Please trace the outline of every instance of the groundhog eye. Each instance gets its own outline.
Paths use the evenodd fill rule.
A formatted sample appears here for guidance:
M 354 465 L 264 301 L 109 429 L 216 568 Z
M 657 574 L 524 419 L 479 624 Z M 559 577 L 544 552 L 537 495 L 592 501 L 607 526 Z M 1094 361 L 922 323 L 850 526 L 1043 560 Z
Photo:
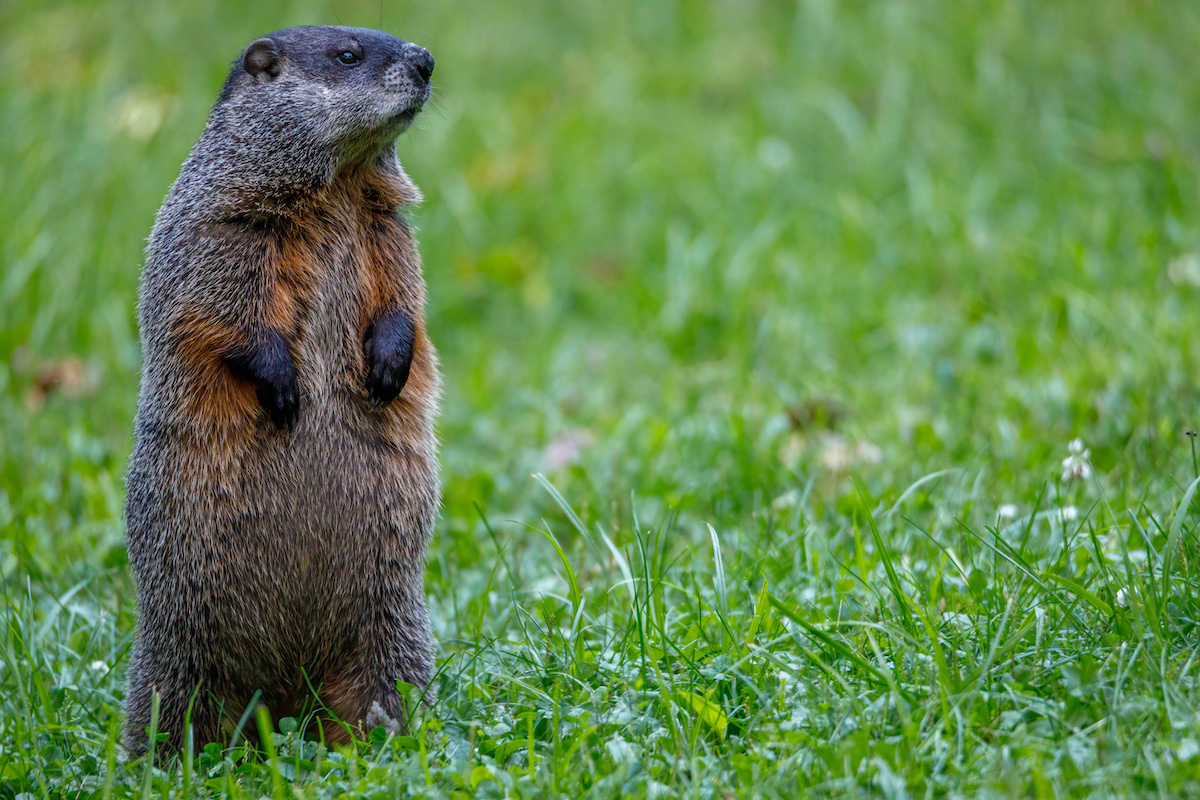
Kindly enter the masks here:
M 338 54 L 337 59 L 341 64 L 349 66 L 354 65 L 360 62 L 360 57 L 351 51 L 346 50 Z

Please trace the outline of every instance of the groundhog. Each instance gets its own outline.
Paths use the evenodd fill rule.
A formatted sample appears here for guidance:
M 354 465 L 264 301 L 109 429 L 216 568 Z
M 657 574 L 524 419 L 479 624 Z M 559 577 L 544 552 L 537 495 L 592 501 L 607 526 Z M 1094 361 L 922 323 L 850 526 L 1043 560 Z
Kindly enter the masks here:
M 158 213 L 147 246 L 138 306 L 144 360 L 125 504 L 128 550 L 137 584 L 138 628 L 129 666 L 124 743 L 133 756 L 146 751 L 153 698 L 161 698 L 157 729 L 178 750 L 189 719 L 197 746 L 227 737 L 248 706 L 263 703 L 274 717 L 313 715 L 327 740 L 343 741 L 381 723 L 395 730 L 407 711 L 396 681 L 427 687 L 434 671 L 433 647 L 423 586 L 425 553 L 440 502 L 434 421 L 439 388 L 436 354 L 425 334 L 425 285 L 412 231 L 399 210 L 421 199 L 396 157 L 395 142 L 428 100 L 434 60 L 424 48 L 376 30 L 303 26 L 279 31 L 253 42 L 233 65 L 204 130 Z

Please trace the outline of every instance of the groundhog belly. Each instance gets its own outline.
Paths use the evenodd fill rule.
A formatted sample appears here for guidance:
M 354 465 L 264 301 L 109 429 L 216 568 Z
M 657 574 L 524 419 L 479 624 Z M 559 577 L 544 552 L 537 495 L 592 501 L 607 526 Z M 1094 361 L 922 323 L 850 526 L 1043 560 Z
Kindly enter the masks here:
M 266 586 L 258 600 L 268 608 L 283 596 L 293 615 L 275 637 L 286 641 L 297 630 L 304 631 L 290 658 L 311 670 L 319 667 L 320 655 L 325 649 L 351 650 L 369 600 L 398 572 L 421 580 L 424 568 L 424 551 L 437 508 L 429 482 L 434 469 L 426 457 L 403 442 L 364 438 L 335 406 L 313 408 L 301 419 L 287 450 L 280 488 L 287 493 L 285 526 L 271 549 L 283 572 L 292 578 L 287 586 Z M 264 534 L 271 537 L 274 520 L 267 519 Z
M 425 549 L 437 509 L 436 457 L 432 428 L 411 417 L 410 403 L 398 398 L 389 408 L 372 410 L 360 393 L 338 385 L 326 375 L 321 383 L 302 393 L 300 416 L 282 449 L 268 448 L 263 454 L 269 462 L 278 459 L 278 482 L 261 490 L 285 496 L 275 507 L 286 510 L 275 556 L 289 565 L 297 583 L 283 590 L 293 594 L 301 606 L 312 600 L 335 612 L 340 601 L 353 603 L 360 593 L 372 591 L 382 568 L 423 573 Z M 335 625 L 344 625 L 347 618 L 334 616 Z M 264 520 L 269 537 L 273 520 Z
M 316 292 L 317 301 L 297 345 L 296 359 L 301 389 L 301 406 L 297 423 L 284 450 L 283 473 L 300 500 L 291 504 L 304 518 L 298 521 L 314 540 L 309 579 L 313 582 L 353 586 L 355 576 L 371 573 L 365 560 L 374 557 L 398 558 L 409 570 L 423 571 L 425 549 L 438 504 L 436 449 L 433 428 L 434 399 L 429 390 L 437 385 L 436 365 L 422 331 L 416 345 L 409 380 L 401 394 L 386 407 L 373 408 L 363 388 L 367 366 L 363 352 L 363 298 L 356 286 L 356 253 L 347 253 L 337 260 L 344 268 L 326 271 L 327 283 Z
M 431 431 L 421 438 L 399 435 L 395 409 L 368 412 L 363 399 L 338 393 L 303 410 L 286 452 L 282 471 L 294 512 L 299 511 L 292 524 L 303 531 L 308 542 L 308 580 L 315 585 L 350 585 L 363 572 L 368 559 L 376 555 L 407 556 L 410 570 L 423 570 L 424 550 L 436 511 L 436 472 Z
M 421 343 L 406 389 L 386 408 L 373 409 L 361 390 L 365 365 L 362 355 L 361 328 L 353 311 L 355 303 L 336 304 L 339 293 L 328 287 L 318 295 L 330 299 L 328 307 L 317 307 L 297 347 L 297 366 L 300 374 L 301 404 L 298 421 L 278 454 L 280 481 L 272 491 L 285 492 L 289 534 L 278 541 L 277 557 L 288 565 L 296 583 L 283 589 L 308 621 L 309 636 L 331 638 L 352 633 L 357 611 L 390 573 L 404 571 L 420 582 L 424 569 L 424 555 L 438 506 L 438 481 L 431 404 L 421 389 L 437 383 L 427 341 Z

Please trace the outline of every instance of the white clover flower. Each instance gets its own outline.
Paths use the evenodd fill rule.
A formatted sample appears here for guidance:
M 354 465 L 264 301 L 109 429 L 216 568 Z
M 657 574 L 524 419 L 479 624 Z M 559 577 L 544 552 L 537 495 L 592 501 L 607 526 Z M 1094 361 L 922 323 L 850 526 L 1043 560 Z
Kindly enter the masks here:
M 1125 588 L 1120 588 L 1115 595 L 1115 601 L 1117 605 L 1125 608 L 1129 608 L 1129 594 Z
M 1060 508 L 1057 515 L 1060 522 L 1068 522 L 1076 520 L 1078 517 L 1078 510 L 1073 504 Z
M 104 661 L 98 660 L 94 660 L 89 663 L 89 668 L 94 671 L 104 671 L 108 669 L 108 663 Z
M 1018 516 L 1019 510 L 1018 505 L 1010 503 L 1001 504 L 997 509 L 997 516 L 1002 519 L 1012 519 Z
M 1089 462 L 1090 450 L 1085 448 L 1082 439 L 1076 438 L 1069 443 L 1068 448 L 1070 455 L 1062 461 L 1063 470 L 1062 479 L 1065 482 L 1080 480 L 1086 480 L 1091 477 L 1092 472 Z

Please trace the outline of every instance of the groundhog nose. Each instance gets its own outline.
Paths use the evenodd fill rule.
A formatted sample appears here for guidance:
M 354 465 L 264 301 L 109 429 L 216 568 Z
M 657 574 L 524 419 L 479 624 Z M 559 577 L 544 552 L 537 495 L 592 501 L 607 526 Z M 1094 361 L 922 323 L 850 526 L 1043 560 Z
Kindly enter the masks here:
M 423 80 L 428 82 L 434 69 L 435 63 L 433 58 L 429 52 L 424 48 L 410 43 L 407 47 L 407 57 Z

